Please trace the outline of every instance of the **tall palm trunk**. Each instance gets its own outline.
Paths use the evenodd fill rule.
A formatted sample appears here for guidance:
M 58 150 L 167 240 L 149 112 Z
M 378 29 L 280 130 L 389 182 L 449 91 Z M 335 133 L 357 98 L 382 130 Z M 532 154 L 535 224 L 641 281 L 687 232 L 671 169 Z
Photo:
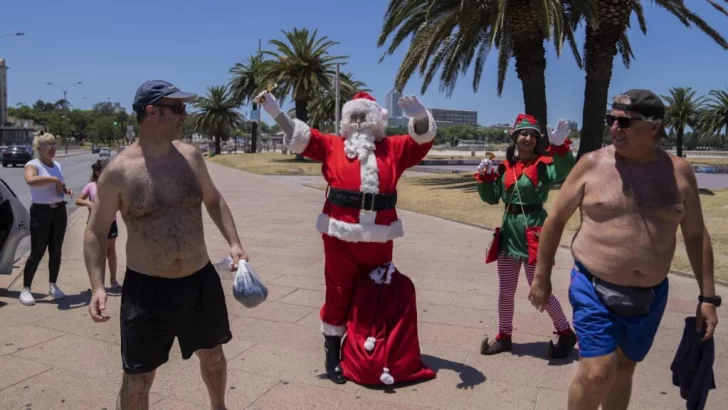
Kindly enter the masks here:
M 257 151 L 258 137 L 257 132 L 258 134 L 258 123 L 257 121 L 253 121 L 251 125 L 251 142 L 250 153 L 256 153 Z M 253 111 L 257 111 L 259 108 L 257 104 L 253 102 L 252 107 Z
M 299 98 L 295 100 L 295 110 L 297 119 L 304 122 L 308 122 L 308 100 Z M 296 160 L 304 160 L 303 156 L 299 154 L 296 154 Z
M 626 30 L 635 0 L 608 1 L 595 2 L 596 13 L 599 18 L 599 26 L 596 30 L 591 24 L 587 23 L 585 45 L 585 67 L 586 75 L 581 138 L 577 161 L 586 153 L 601 148 L 607 107 L 609 88 L 613 71 L 614 58 L 618 53 L 617 44 L 622 34 Z
M 219 132 L 215 132 L 214 137 L 214 150 L 215 155 L 220 155 L 221 151 L 221 137 Z
M 534 116 L 539 122 L 543 135 L 548 135 L 546 132 L 546 125 L 548 120 L 547 113 L 547 107 L 545 73 L 546 66 L 545 49 L 542 39 L 533 41 L 515 41 L 513 51 L 516 62 L 515 67 L 518 77 L 521 81 L 525 108 L 525 113 Z M 541 140 L 544 150 L 548 145 L 547 138 L 542 138 Z
M 683 143 L 684 127 L 681 126 L 676 128 L 676 153 L 678 157 L 683 157 Z

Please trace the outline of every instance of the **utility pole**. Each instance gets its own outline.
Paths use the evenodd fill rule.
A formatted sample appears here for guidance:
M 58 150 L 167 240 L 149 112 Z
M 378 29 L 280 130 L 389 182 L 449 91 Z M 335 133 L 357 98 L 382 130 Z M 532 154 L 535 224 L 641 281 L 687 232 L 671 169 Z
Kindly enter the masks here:
M 258 104 L 253 101 L 252 104 L 252 110 L 253 108 L 255 118 L 251 118 L 251 145 L 249 153 L 257 153 L 257 133 L 258 127 L 261 117 L 260 108 Z M 258 56 L 260 56 L 261 52 L 261 39 L 259 39 Z
M 340 63 L 337 62 L 336 65 L 335 88 L 335 134 L 339 136 L 340 114 Z

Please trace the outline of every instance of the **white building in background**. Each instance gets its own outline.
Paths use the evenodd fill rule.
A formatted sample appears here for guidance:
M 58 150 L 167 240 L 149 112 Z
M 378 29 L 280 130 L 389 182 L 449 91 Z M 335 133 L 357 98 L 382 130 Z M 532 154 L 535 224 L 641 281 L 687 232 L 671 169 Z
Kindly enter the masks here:
M 403 116 L 402 109 L 398 106 L 398 102 L 401 97 L 401 93 L 398 92 L 393 89 L 386 95 L 385 107 L 389 112 L 389 116 L 392 117 L 399 118 Z
M 7 89 L 7 67 L 4 59 L 0 57 L 0 127 L 4 125 L 7 121 L 8 104 Z

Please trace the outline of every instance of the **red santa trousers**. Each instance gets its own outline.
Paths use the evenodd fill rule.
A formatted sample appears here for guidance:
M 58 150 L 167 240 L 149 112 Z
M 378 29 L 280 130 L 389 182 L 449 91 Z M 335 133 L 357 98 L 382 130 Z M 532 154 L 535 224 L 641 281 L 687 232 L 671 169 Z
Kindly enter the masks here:
M 334 336 L 343 336 L 346 331 L 346 323 L 357 283 L 378 267 L 391 261 L 393 253 L 393 242 L 376 243 L 372 242 L 347 242 L 331 236 L 322 234 L 323 241 L 325 264 L 325 277 L 326 289 L 325 302 L 320 310 L 320 316 L 322 323 L 322 331 L 325 335 Z
M 389 263 L 373 271 L 359 282 L 355 292 L 342 351 L 341 367 L 344 375 L 347 379 L 363 385 L 390 385 L 396 383 L 430 379 L 436 376 L 435 372 L 424 365 L 421 360 L 417 326 L 417 313 L 415 289 L 411 280 L 396 270 L 393 264 Z

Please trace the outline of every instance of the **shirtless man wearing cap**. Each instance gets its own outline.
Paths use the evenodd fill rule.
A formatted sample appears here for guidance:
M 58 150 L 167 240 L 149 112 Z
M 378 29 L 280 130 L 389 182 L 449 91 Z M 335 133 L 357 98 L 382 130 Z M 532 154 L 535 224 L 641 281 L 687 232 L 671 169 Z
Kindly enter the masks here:
M 572 269 L 569 296 L 573 309 L 573 322 L 578 338 L 580 357 L 578 370 L 569 390 L 568 409 L 596 409 L 601 405 L 606 409 L 628 409 L 635 365 L 644 359 L 651 347 L 666 306 L 668 295 L 668 276 L 675 250 L 677 228 L 682 230 L 688 256 L 699 287 L 697 320 L 705 339 L 711 338 L 718 322 L 716 308 L 722 302 L 715 292 L 711 241 L 704 224 L 696 178 L 688 162 L 665 152 L 655 145 L 664 134 L 663 121 L 666 109 L 659 97 L 647 90 L 631 90 L 616 98 L 607 119 L 613 144 L 586 155 L 578 162 L 565 181 L 543 226 L 535 275 L 529 297 L 532 304 L 541 311 L 545 309 L 551 293 L 551 270 L 565 225 L 579 207 L 582 223 L 571 244 L 576 266 Z
M 93 291 L 89 311 L 93 321 L 101 322 L 110 319 L 102 313 L 106 309 L 107 296 L 103 285 L 107 233 L 116 213 L 120 209 L 128 232 L 126 249 L 127 265 L 121 299 L 121 352 L 124 374 L 116 409 L 147 409 L 149 394 L 156 368 L 165 363 L 176 336 L 184 359 L 189 359 L 195 352 L 199 358 L 202 378 L 208 388 L 212 409 L 225 409 L 226 361 L 221 345 L 231 340 L 227 309 L 219 276 L 209 259 L 204 237 L 201 208 L 203 202 L 210 216 L 228 242 L 235 267 L 241 258 L 247 260 L 229 208 L 211 180 L 200 151 L 178 140 L 186 117 L 185 104 L 195 100 L 195 94 L 181 92 L 173 85 L 163 81 L 149 81 L 138 88 L 133 107 L 141 126 L 138 141 L 117 155 L 105 169 L 98 182 L 98 193 L 86 230 L 84 244 L 84 256 Z

